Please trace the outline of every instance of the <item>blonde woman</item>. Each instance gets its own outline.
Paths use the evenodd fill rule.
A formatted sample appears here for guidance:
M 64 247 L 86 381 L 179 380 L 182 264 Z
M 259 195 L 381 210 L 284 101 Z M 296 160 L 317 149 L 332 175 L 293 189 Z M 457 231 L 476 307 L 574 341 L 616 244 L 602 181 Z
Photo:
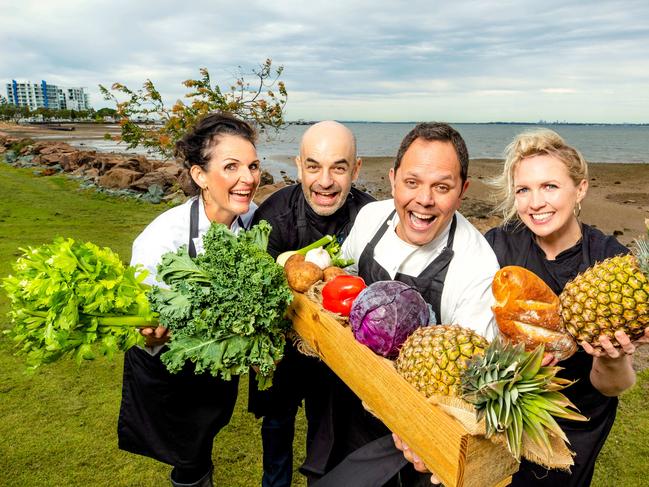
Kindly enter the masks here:
M 524 267 L 536 273 L 559 295 L 566 283 L 595 263 L 612 256 L 627 253 L 628 249 L 615 239 L 580 221 L 581 204 L 588 190 L 588 170 L 586 161 L 576 149 L 570 146 L 554 131 L 543 129 L 518 135 L 507 148 L 503 173 L 494 183 L 500 193 L 501 203 L 499 207 L 504 217 L 503 226 L 491 230 L 485 235 L 494 250 L 501 266 L 516 265 Z M 522 461 L 519 472 L 513 478 L 512 486 L 587 486 L 591 484 L 596 459 L 613 425 L 618 403 L 617 396 L 635 383 L 635 376 L 631 357 L 637 345 L 646 341 L 649 333 L 640 341 L 633 344 L 623 332 L 616 332 L 615 337 L 620 346 L 616 348 L 607 337 L 599 338 L 603 350 L 598 351 L 585 342 L 577 353 L 559 364 L 565 369 L 559 375 L 578 382 L 564 391 L 584 415 L 591 419 L 587 422 L 557 420 L 569 438 L 571 449 L 576 452 L 575 463 L 570 472 L 548 470 L 526 461 Z

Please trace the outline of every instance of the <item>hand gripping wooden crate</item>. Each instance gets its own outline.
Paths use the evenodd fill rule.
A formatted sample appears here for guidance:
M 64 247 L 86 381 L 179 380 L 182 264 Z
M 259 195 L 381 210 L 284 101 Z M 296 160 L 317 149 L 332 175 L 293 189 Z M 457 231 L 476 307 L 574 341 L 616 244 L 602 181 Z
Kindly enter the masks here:
M 437 407 L 428 403 L 425 397 L 403 379 L 389 363 L 355 340 L 350 329 L 344 326 L 330 315 L 321 312 L 319 306 L 302 294 L 296 293 L 289 312 L 295 330 L 319 355 L 322 359 L 365 403 L 380 420 L 392 431 L 398 434 L 434 471 L 446 487 L 477 487 L 504 486 L 510 483 L 512 474 L 518 469 L 518 464 L 504 446 L 497 445 L 482 437 L 470 435 L 460 423 Z

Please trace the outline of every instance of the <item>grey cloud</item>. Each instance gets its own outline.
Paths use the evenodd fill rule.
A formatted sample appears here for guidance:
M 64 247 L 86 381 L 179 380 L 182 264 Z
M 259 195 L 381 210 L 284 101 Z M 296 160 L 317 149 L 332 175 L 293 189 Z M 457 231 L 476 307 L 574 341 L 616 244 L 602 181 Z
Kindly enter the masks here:
M 151 2 L 39 2 L 33 1 L 13 2 L 0 19 L 0 44 L 7 55 L 0 56 L 0 72 L 5 79 L 17 78 L 83 85 L 96 92 L 96 85 L 120 81 L 137 88 L 147 78 L 154 80 L 164 96 L 172 100 L 182 95 L 181 80 L 197 76 L 199 67 L 207 66 L 214 77 L 226 84 L 242 69 L 251 69 L 268 57 L 285 66 L 284 78 L 289 91 L 289 113 L 306 113 L 312 105 L 314 119 L 328 102 L 368 109 L 369 104 L 385 103 L 385 98 L 427 100 L 449 97 L 461 104 L 462 96 L 489 111 L 494 100 L 506 101 L 507 97 L 527 98 L 532 107 L 540 95 L 578 98 L 575 94 L 610 93 L 610 99 L 642 98 L 641 88 L 649 81 L 646 47 L 649 43 L 649 4 L 643 1 L 618 2 L 610 1 L 567 1 L 455 2 L 451 5 L 427 1 L 399 2 L 336 2 L 250 1 L 244 4 L 203 1 L 179 3 L 173 1 Z

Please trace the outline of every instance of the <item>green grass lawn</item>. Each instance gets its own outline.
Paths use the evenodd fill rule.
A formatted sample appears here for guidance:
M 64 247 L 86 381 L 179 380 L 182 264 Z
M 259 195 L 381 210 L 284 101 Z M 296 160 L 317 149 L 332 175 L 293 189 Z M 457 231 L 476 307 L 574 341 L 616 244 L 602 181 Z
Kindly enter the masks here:
M 35 373 L 27 374 L 21 357 L 13 355 L 12 344 L 4 335 L 0 336 L 0 486 L 149 486 L 166 485 L 170 467 L 155 461 L 118 450 L 116 432 L 121 390 L 122 355 L 111 361 L 103 359 L 85 363 L 79 368 L 70 360 L 43 367 Z M 59 235 L 92 242 L 112 248 L 128 262 L 132 240 L 152 219 L 167 207 L 103 195 L 92 191 L 78 189 L 78 183 L 61 176 L 37 177 L 28 169 L 16 169 L 0 161 L 0 276 L 8 275 L 11 264 L 19 254 L 18 248 L 48 242 Z M 247 410 L 247 377 L 241 381 L 239 399 L 232 421 L 218 436 L 214 449 L 215 485 L 248 487 L 261 484 L 261 445 L 258 422 Z M 303 458 L 304 418 L 299 415 L 296 447 L 296 467 Z M 7 328 L 8 301 L 0 292 L 0 328 Z M 300 475 L 295 474 L 295 485 L 305 485 Z
M 26 372 L 21 357 L 13 355 L 12 344 L 0 334 L 0 486 L 154 486 L 167 484 L 168 466 L 117 449 L 116 426 L 120 399 L 122 360 L 121 355 L 112 362 L 104 359 L 85 363 L 79 368 L 70 360 L 43 367 L 33 375 Z M 35 177 L 29 169 L 16 169 L 0 161 L 0 277 L 9 274 L 11 262 L 18 256 L 18 247 L 45 243 L 59 235 L 92 241 L 117 251 L 125 261 L 129 260 L 131 242 L 153 217 L 167 208 L 129 199 L 120 199 L 78 189 L 78 183 L 61 176 Z M 645 462 L 649 455 L 649 411 L 646 406 L 649 389 L 649 371 L 639 374 L 638 384 L 623 397 L 614 430 L 600 458 L 594 482 L 595 486 L 646 486 Z M 241 380 L 239 400 L 231 423 L 219 434 L 214 449 L 216 486 L 249 487 L 261 484 L 261 446 L 258 421 L 246 412 L 247 381 Z M 298 417 L 295 465 L 303 460 L 304 417 Z M 6 297 L 0 292 L 0 328 L 8 328 Z M 296 473 L 294 485 L 306 485 L 300 475 Z

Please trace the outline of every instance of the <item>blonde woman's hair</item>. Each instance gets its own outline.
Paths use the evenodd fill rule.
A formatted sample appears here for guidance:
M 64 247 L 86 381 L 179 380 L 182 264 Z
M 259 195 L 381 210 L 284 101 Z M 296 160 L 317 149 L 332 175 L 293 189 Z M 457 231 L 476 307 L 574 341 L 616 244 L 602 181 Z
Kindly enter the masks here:
M 550 129 L 539 129 L 518 134 L 505 150 L 505 160 L 502 174 L 489 182 L 495 188 L 498 204 L 493 212 L 502 213 L 505 225 L 517 216 L 515 200 L 514 173 L 519 163 L 524 159 L 539 155 L 548 155 L 554 157 L 564 163 L 573 182 L 577 185 L 583 180 L 588 178 L 588 172 L 587 163 L 579 151 L 567 144 L 560 135 Z

